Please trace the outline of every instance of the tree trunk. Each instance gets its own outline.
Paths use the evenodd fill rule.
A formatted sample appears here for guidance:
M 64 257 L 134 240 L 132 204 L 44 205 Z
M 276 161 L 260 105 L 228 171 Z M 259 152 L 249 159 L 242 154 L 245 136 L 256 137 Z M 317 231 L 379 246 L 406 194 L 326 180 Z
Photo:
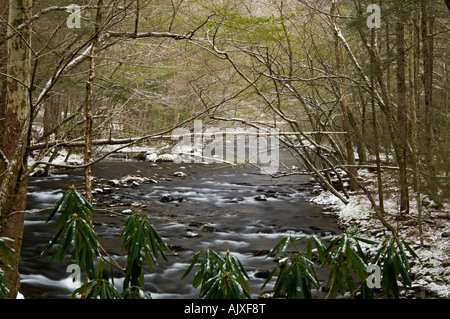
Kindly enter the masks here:
M 103 0 L 98 0 L 97 6 L 98 6 L 95 25 L 94 35 L 92 41 L 92 48 L 90 54 L 90 60 L 89 77 L 86 86 L 85 115 L 86 119 L 85 134 L 85 145 L 84 160 L 85 164 L 89 164 L 92 158 L 93 146 L 92 130 L 93 126 L 93 88 L 96 75 L 96 56 L 99 43 L 100 31 L 102 15 Z M 84 169 L 85 181 L 85 196 L 88 201 L 92 203 L 91 180 L 91 166 L 87 165 Z
M 344 143 L 346 150 L 346 159 L 347 163 L 350 167 L 349 170 L 350 174 L 349 185 L 351 190 L 355 190 L 357 187 L 356 179 L 357 175 L 357 170 L 355 166 L 355 159 L 350 127 L 349 113 L 346 100 L 346 82 L 344 77 L 345 75 L 345 69 L 343 49 L 339 38 L 336 33 L 335 40 L 335 44 L 336 62 L 338 73 L 341 77 L 338 81 L 339 91 L 339 104 L 341 112 L 342 119 L 343 131 L 347 133 L 344 136 Z M 334 15 L 338 12 L 337 3 L 333 0 L 332 10 L 332 15 Z M 335 33 L 338 29 L 336 23 L 334 20 L 335 26 Z
M 373 55 L 371 55 L 371 62 L 373 69 L 370 74 L 371 102 L 372 122 L 374 142 L 374 147 L 376 159 L 377 173 L 377 181 L 379 205 L 380 214 L 384 214 L 384 190 L 383 183 L 381 173 L 380 144 L 378 130 L 376 109 L 375 107 L 376 103 L 375 88 L 375 74 L 373 74 L 379 70 L 376 68 L 374 66 L 376 62 Z M 375 29 L 371 29 L 371 46 L 375 49 L 376 38 Z
M 93 136 L 92 138 L 93 130 L 93 90 L 96 73 L 96 56 L 99 43 L 99 37 L 102 15 L 103 0 L 98 0 L 97 4 L 98 8 L 97 10 L 94 34 L 92 41 L 92 46 L 90 54 L 89 77 L 86 86 L 85 113 L 85 139 L 84 158 L 84 162 L 86 165 L 84 169 L 85 185 L 85 197 L 88 202 L 92 203 L 93 199 L 92 193 L 91 172 L 91 166 L 90 164 L 93 152 Z M 89 280 L 86 273 L 85 278 L 85 283 Z M 87 295 L 86 291 L 82 296 L 83 300 Z
M 407 157 L 406 159 L 408 128 L 407 113 L 406 78 L 405 67 L 406 69 L 405 48 L 405 36 L 404 23 L 400 21 L 396 23 L 396 34 L 397 64 L 396 72 L 397 78 L 397 93 L 398 103 L 397 115 L 398 127 L 404 128 L 398 131 L 399 134 L 398 139 L 398 145 L 396 153 L 399 167 L 399 177 L 400 199 L 400 213 L 409 213 L 409 197 L 407 175 Z
M 17 253 L 15 262 L 13 266 L 13 271 L 6 271 L 6 279 L 10 289 L 9 298 L 15 298 L 19 289 L 20 282 L 19 278 L 18 263 L 23 234 L 24 216 L 24 211 L 26 207 L 26 194 L 27 180 L 22 178 L 22 173 L 27 167 L 27 148 L 29 139 L 30 117 L 30 104 L 29 89 L 31 74 L 31 52 L 29 48 L 31 41 L 31 32 L 30 27 L 24 28 L 19 36 L 13 29 L 31 17 L 32 0 L 10 0 L 9 5 L 9 25 L 13 28 L 8 28 L 8 35 L 15 34 L 7 41 L 7 67 L 6 90 L 6 102 L 4 110 L 5 125 L 0 140 L 0 147 L 7 161 L 0 162 L 0 237 L 7 237 L 14 240 L 12 247 Z
M 418 88 L 419 69 L 420 47 L 420 32 L 418 22 L 413 21 L 412 40 L 418 42 L 413 52 L 410 65 L 410 85 L 412 94 L 410 99 L 411 103 L 411 117 L 410 121 L 411 125 L 410 132 L 410 140 L 412 151 L 413 186 L 415 194 L 418 217 L 418 227 L 420 244 L 422 247 L 424 243 L 423 236 L 423 228 L 421 196 L 419 183 L 420 176 L 418 166 L 418 150 L 417 137 L 418 133 L 417 126 L 417 112 L 420 99 L 420 94 Z
M 433 76 L 434 44 L 433 36 L 434 22 L 433 23 L 434 17 L 429 17 L 429 12 L 431 4 L 429 0 L 420 0 L 421 16 L 422 47 L 423 69 L 424 96 L 425 102 L 425 148 L 425 161 L 427 166 L 427 170 L 426 174 L 427 178 L 427 187 L 429 195 L 436 203 L 441 204 L 437 194 L 438 190 L 438 180 L 436 177 L 436 173 L 435 162 L 433 158 L 435 145 L 434 133 L 433 129 L 435 124 L 434 118 L 433 93 Z

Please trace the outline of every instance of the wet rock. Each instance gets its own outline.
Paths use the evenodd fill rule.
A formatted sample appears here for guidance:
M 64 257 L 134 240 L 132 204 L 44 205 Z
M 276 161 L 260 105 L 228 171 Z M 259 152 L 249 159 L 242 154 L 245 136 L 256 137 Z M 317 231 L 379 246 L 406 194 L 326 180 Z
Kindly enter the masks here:
M 123 210 L 122 213 L 123 214 L 127 215 L 131 215 L 132 214 L 132 210 L 130 209 L 125 209 L 127 210 Z
M 185 248 L 179 245 L 168 245 L 169 249 L 173 252 L 185 251 L 183 250 L 185 250 Z
M 104 192 L 103 189 L 99 188 L 96 188 L 92 190 L 92 193 L 95 194 L 95 193 L 98 194 L 102 194 Z
M 169 194 L 165 194 L 167 195 L 163 195 L 160 200 L 162 202 L 170 202 L 174 201 L 173 197 Z
M 132 201 L 131 206 L 139 208 L 145 208 L 146 206 L 145 204 L 138 202 L 133 202 Z
M 254 252 L 254 256 L 259 257 L 263 256 L 267 256 L 268 255 L 270 251 L 266 249 L 262 249 L 264 250 L 261 250 Z
M 260 271 L 256 271 L 254 276 L 257 278 L 261 278 L 266 279 L 270 276 L 270 271 L 268 270 L 258 270 Z
M 188 176 L 183 172 L 179 171 L 178 172 L 174 172 L 173 175 L 177 177 L 184 177 Z
M 140 152 L 134 156 L 135 159 L 141 161 L 145 161 L 147 156 L 147 152 Z
M 144 178 L 144 183 L 148 184 L 151 183 L 156 184 L 159 182 L 155 179 L 148 178 Z
M 228 200 L 225 201 L 225 203 L 238 203 L 244 201 L 244 198 L 242 197 L 224 197 Z
M 113 189 L 110 187 L 106 186 L 104 187 L 103 188 L 103 193 L 108 194 L 113 192 Z
M 120 186 L 120 182 L 116 179 L 112 179 L 114 180 L 109 180 L 108 183 L 110 186 L 114 186 L 116 187 Z
M 139 183 L 143 183 L 145 181 L 144 178 L 136 176 L 126 176 L 121 179 L 122 184 L 126 184 L 134 186 L 139 186 Z
M 204 223 L 200 222 L 193 222 L 189 223 L 189 226 L 192 227 L 199 227 L 204 225 Z
M 259 195 L 253 198 L 256 200 L 259 201 L 267 201 L 267 197 L 264 195 Z
M 199 237 L 200 235 L 197 233 L 189 230 L 185 233 L 184 237 L 191 238 Z
M 211 226 L 206 225 L 202 227 L 202 231 L 205 232 L 212 233 L 210 232 L 215 232 L 216 230 L 217 229 Z
M 259 297 L 261 299 L 271 299 L 275 298 L 275 293 L 272 291 L 268 291 L 261 293 Z

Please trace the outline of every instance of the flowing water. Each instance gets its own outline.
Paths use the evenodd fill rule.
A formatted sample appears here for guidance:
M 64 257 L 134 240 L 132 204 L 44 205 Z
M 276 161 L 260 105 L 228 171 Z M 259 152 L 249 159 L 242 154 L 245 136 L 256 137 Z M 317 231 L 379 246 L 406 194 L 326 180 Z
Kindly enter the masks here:
M 307 201 L 315 185 L 308 176 L 299 175 L 274 179 L 267 175 L 261 175 L 258 169 L 247 167 L 232 168 L 228 166 L 193 164 L 177 164 L 169 162 L 153 164 L 136 161 L 109 161 L 94 165 L 95 186 L 104 190 L 94 194 L 94 206 L 99 210 L 94 219 L 95 229 L 103 247 L 123 266 L 126 261 L 120 248 L 121 244 L 119 237 L 124 222 L 128 217 L 129 212 L 139 209 L 145 212 L 174 253 L 169 258 L 169 264 L 162 260 L 154 267 L 151 273 L 147 272 L 145 288 L 150 291 L 153 298 L 198 298 L 199 289 L 194 289 L 191 284 L 194 272 L 184 280 L 180 279 L 192 260 L 192 256 L 201 249 L 210 248 L 224 254 L 227 249 L 243 263 L 250 277 L 251 292 L 254 297 L 259 297 L 264 280 L 262 275 L 275 268 L 274 258 L 266 258 L 266 253 L 281 239 L 288 234 L 301 235 L 315 233 L 325 238 L 340 232 L 335 219 L 322 213 L 322 209 Z M 69 298 L 73 289 L 67 285 L 69 259 L 59 262 L 51 261 L 51 256 L 40 256 L 43 250 L 55 232 L 54 222 L 45 223 L 49 210 L 26 215 L 24 238 L 20 265 L 22 294 L 27 298 Z M 52 206 L 73 183 L 78 189 L 83 190 L 83 176 L 81 170 L 53 172 L 50 176 L 29 178 L 28 210 L 42 209 Z M 134 185 L 116 185 L 110 180 L 131 176 L 136 176 Z M 115 283 L 120 289 L 122 273 L 115 271 Z M 169 193 L 174 200 L 162 203 L 161 198 Z M 264 194 L 267 200 L 261 201 L 254 198 Z M 178 171 L 185 173 L 185 177 L 173 176 Z M 320 279 L 325 280 L 325 274 L 319 274 Z M 269 290 L 273 286 L 269 284 L 264 290 Z

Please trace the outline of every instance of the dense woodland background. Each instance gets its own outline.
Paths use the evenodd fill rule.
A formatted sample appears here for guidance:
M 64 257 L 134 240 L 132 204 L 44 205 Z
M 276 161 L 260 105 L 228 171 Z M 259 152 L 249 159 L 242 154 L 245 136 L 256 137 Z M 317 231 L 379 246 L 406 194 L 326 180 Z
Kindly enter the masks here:
M 20 248 L 27 178 L 37 166 L 50 162 L 62 151 L 83 154 L 84 165 L 64 164 L 68 167 L 85 167 L 87 194 L 89 189 L 89 165 L 112 149 L 131 145 L 154 147 L 159 145 L 158 136 L 170 134 L 177 127 L 193 127 L 192 119 L 201 119 L 205 127 L 229 127 L 234 124 L 268 129 L 279 128 L 283 145 L 299 158 L 299 166 L 345 202 L 355 192 L 365 192 L 384 226 L 391 227 L 385 220 L 384 198 L 394 196 L 398 202 L 398 216 L 409 214 L 420 220 L 422 203 L 442 209 L 450 194 L 449 180 L 450 160 L 449 45 L 450 10 L 445 1 L 417 0 L 383 0 L 377 2 L 381 9 L 380 28 L 369 28 L 367 7 L 375 1 L 350 0 L 330 1 L 289 0 L 276 1 L 92 0 L 35 0 L 1 1 L 0 6 L 0 213 L 0 236 L 14 238 Z M 81 28 L 68 28 L 66 7 L 74 2 L 82 7 Z M 377 172 L 377 182 L 370 184 L 357 176 L 360 168 L 368 168 Z M 282 174 L 295 174 L 300 172 L 286 167 Z

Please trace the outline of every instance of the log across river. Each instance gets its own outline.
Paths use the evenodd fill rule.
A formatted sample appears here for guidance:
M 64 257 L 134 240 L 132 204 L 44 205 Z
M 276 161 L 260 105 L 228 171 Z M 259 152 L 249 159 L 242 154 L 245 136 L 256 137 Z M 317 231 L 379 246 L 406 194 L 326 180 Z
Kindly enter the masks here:
M 153 163 L 138 161 L 104 161 L 93 166 L 94 186 L 94 207 L 99 210 L 94 219 L 95 229 L 104 248 L 124 267 L 126 260 L 122 251 L 119 237 L 125 220 L 132 211 L 139 209 L 147 213 L 151 221 L 174 253 L 167 264 L 162 258 L 151 274 L 147 271 L 145 288 L 151 293 L 152 298 L 198 298 L 199 291 L 191 287 L 193 273 L 182 281 L 182 275 L 191 263 L 193 255 L 203 248 L 210 248 L 223 254 L 228 250 L 242 261 L 250 277 L 251 294 L 256 298 L 262 293 L 261 289 L 267 273 L 275 267 L 274 258 L 266 258 L 267 252 L 282 238 L 289 234 L 298 235 L 314 233 L 326 239 L 335 234 L 341 232 L 334 217 L 323 214 L 322 208 L 308 201 L 312 190 L 317 186 L 308 175 L 296 175 L 275 179 L 267 175 L 261 175 L 259 169 L 251 167 L 231 167 L 226 165 L 178 164 L 170 162 Z M 43 250 L 55 232 L 54 223 L 44 223 L 50 211 L 43 211 L 38 213 L 27 214 L 20 266 L 21 278 L 21 292 L 25 298 L 69 298 L 73 289 L 67 285 L 69 259 L 59 262 L 52 261 L 50 256 L 40 256 Z M 36 210 L 52 206 L 73 183 L 79 190 L 83 189 L 83 170 L 61 170 L 44 177 L 32 177 L 29 181 L 27 210 Z M 115 284 L 120 288 L 122 274 L 116 270 Z M 326 281 L 326 274 L 319 272 L 319 279 Z M 269 284 L 265 291 L 274 286 Z

